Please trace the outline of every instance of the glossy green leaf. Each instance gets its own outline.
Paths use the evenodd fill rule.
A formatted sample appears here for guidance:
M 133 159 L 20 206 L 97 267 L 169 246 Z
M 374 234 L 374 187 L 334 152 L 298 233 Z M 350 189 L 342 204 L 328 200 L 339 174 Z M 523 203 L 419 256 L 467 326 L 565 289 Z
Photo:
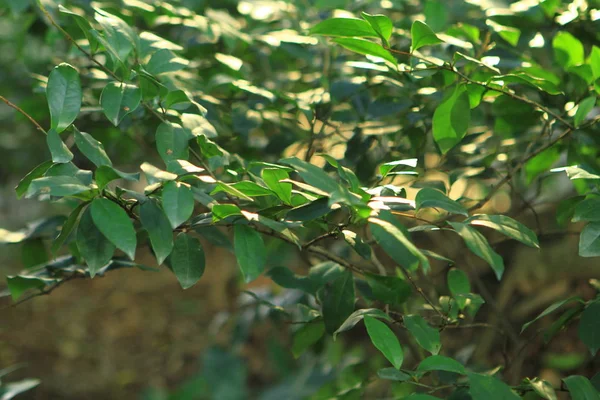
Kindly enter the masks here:
M 541 174 L 547 172 L 558 160 L 560 156 L 560 151 L 555 145 L 543 151 L 532 158 L 526 163 L 525 168 L 527 179 L 528 184 Z
M 581 232 L 580 236 L 579 245 L 579 256 L 584 257 L 595 257 L 600 256 L 600 222 L 592 222 L 587 224 Z
M 551 384 L 548 382 L 539 378 L 530 379 L 527 377 L 526 381 L 533 389 L 535 393 L 543 399 L 550 400 L 557 400 L 557 396 L 555 391 Z
M 470 250 L 476 255 L 488 263 L 492 268 L 498 280 L 501 280 L 504 270 L 504 262 L 501 256 L 494 251 L 485 237 L 473 227 L 463 223 L 453 222 L 449 222 L 450 224 L 455 230 L 464 240 L 469 250 Z
M 574 122 L 575 126 L 580 126 L 585 120 L 587 116 L 592 110 L 596 104 L 597 98 L 596 96 L 590 96 L 581 101 L 578 106 L 576 113 L 574 117 Z
M 431 327 L 420 315 L 405 315 L 403 321 L 405 326 L 421 347 L 434 355 L 438 354 L 441 348 L 440 334 L 438 330 Z
M 524 225 L 516 220 L 504 215 L 494 215 L 480 214 L 468 219 L 470 225 L 484 226 L 495 230 L 510 238 L 514 239 L 530 247 L 539 248 L 539 242 L 535 233 Z
M 311 346 L 318 342 L 325 332 L 325 327 L 323 321 L 311 321 L 302 326 L 293 336 L 292 353 L 296 359 L 299 357 Z
M 307 184 L 311 185 L 329 194 L 339 191 L 341 187 L 338 182 L 337 182 L 321 168 L 301 160 L 293 156 L 292 158 L 282 159 L 281 163 L 289 165 L 293 167 Z
M 334 341 L 338 334 L 352 329 L 355 325 L 366 317 L 369 316 L 373 318 L 379 318 L 387 321 L 391 321 L 391 318 L 387 314 L 382 311 L 378 309 L 371 308 L 369 309 L 363 309 L 354 311 L 342 324 L 333 334 Z
M 372 15 L 364 12 L 360 14 L 371 26 L 376 33 L 378 34 L 382 41 L 385 46 L 389 46 L 389 40 L 393 31 L 393 25 L 391 21 L 388 16 L 382 15 Z
M 568 377 L 563 379 L 563 380 L 569 391 L 572 400 L 600 400 L 600 394 L 586 377 L 577 375 L 573 375 Z
M 392 330 L 384 323 L 375 318 L 367 316 L 363 319 L 370 338 L 373 344 L 388 360 L 396 369 L 400 369 L 403 361 L 404 355 L 403 351 L 398 339 Z
M 360 54 L 377 57 L 386 60 L 395 65 L 397 64 L 395 57 L 387 50 L 380 45 L 364 39 L 352 38 L 337 38 L 332 41 L 349 50 Z
M 585 199 L 577 204 L 575 208 L 572 220 L 574 222 L 586 221 L 591 222 L 600 222 L 600 197 L 594 196 Z
M 173 229 L 176 228 L 188 220 L 192 215 L 194 208 L 194 199 L 193 194 L 189 186 L 180 182 L 170 181 L 164 185 L 162 192 L 162 201 L 164 211 Z
M 189 288 L 199 281 L 203 274 L 205 269 L 205 254 L 202 246 L 199 240 L 185 233 L 180 233 L 175 240 L 169 260 L 172 269 L 183 289 Z
M 273 195 L 272 191 L 251 181 L 241 181 L 232 184 L 231 186 L 242 193 L 247 196 L 252 197 L 268 196 Z
M 234 249 L 238 264 L 243 275 L 245 283 L 249 283 L 260 276 L 264 270 L 266 262 L 267 251 L 262 237 L 257 231 L 246 225 L 239 224 L 234 226 Z
M 67 219 L 63 224 L 60 232 L 58 236 L 52 241 L 51 251 L 54 256 L 58 251 L 69 237 L 74 229 L 77 221 L 81 212 L 87 205 L 87 203 L 83 203 L 78 206 L 72 211 Z
M 437 189 L 429 188 L 422 188 L 417 194 L 415 200 L 415 207 L 417 211 L 423 208 L 439 208 L 447 211 L 450 213 L 459 214 L 469 216 L 466 208 L 456 201 L 450 199 L 443 193 Z
M 600 78 L 600 47 L 596 46 L 592 46 L 592 49 L 589 58 L 589 63 L 591 67 L 592 71 L 593 79 L 596 80 Z
M 18 276 L 7 276 L 6 280 L 7 282 L 8 289 L 11 295 L 12 300 L 15 301 L 19 299 L 22 295 L 22 294 L 28 290 L 33 289 L 43 290 L 46 286 L 55 282 L 55 280 L 32 276 L 16 275 Z
M 262 170 L 261 176 L 263 180 L 267 186 L 269 188 L 284 202 L 287 204 L 291 204 L 292 196 L 292 184 L 288 183 L 280 182 L 280 181 L 285 179 L 289 179 L 289 174 L 285 169 L 277 168 L 266 168 Z
M 469 373 L 470 393 L 473 399 L 504 400 L 520 400 L 521 398 L 507 385 L 493 376 L 484 375 L 475 373 Z
M 58 133 L 54 129 L 50 129 L 47 133 L 46 139 L 47 141 L 47 145 L 50 151 L 53 163 L 68 163 L 73 159 L 73 155 L 69 149 L 64 143 L 61 139 Z
M 584 63 L 584 48 L 581 42 L 570 33 L 565 30 L 562 30 L 557 33 L 552 42 L 552 46 L 554 50 L 554 58 L 557 63 L 565 69 L 572 66 L 576 66 Z
M 580 339 L 589 349 L 593 358 L 600 348 L 600 300 L 596 300 L 589 303 L 589 304 L 582 313 L 578 329 L 578 335 Z
M 31 183 L 34 179 L 42 177 L 46 172 L 49 168 L 53 166 L 53 161 L 47 161 L 42 163 L 37 166 L 24 177 L 23 177 L 15 188 L 18 199 L 24 196 L 30 187 Z
M 81 217 L 77 230 L 76 239 L 77 249 L 87 264 L 89 272 L 92 278 L 100 269 L 108 264 L 112 258 L 116 247 L 104 236 L 94 223 L 90 208 L 87 208 Z
M 103 10 L 96 8 L 94 17 L 102 27 L 104 34 L 101 41 L 107 49 L 116 59 L 122 63 L 126 62 L 129 55 L 137 45 L 138 39 L 132 28 L 124 21 L 120 18 Z
M 220 220 L 224 219 L 233 215 L 242 215 L 240 208 L 233 204 L 215 204 L 212 209 L 212 213 L 213 221 L 216 222 Z
M 179 159 L 186 160 L 188 159 L 188 143 L 190 138 L 186 132 L 178 125 L 165 122 L 159 125 L 156 132 L 156 145 L 159 153 L 163 160 L 167 163 L 170 161 Z
M 516 47 L 518 43 L 521 36 L 521 31 L 513 26 L 507 26 L 499 24 L 490 20 L 485 21 L 489 27 L 503 39 L 511 45 L 511 46 Z
M 380 379 L 390 380 L 394 381 L 403 382 L 410 380 L 411 376 L 394 368 L 385 368 L 378 370 L 377 374 Z
M 98 167 L 103 166 L 112 166 L 112 162 L 106 153 L 103 144 L 92 137 L 90 134 L 74 129 L 75 135 L 75 143 L 77 147 L 82 154 Z
M 46 95 L 50 111 L 51 119 L 51 128 L 55 130 L 59 133 L 66 129 L 77 117 L 81 108 L 82 98 L 82 91 L 78 71 L 70 65 L 62 62 L 60 65 L 53 69 L 49 76 L 46 91 Z
M 319 283 L 310 276 L 301 276 L 293 273 L 288 267 L 278 266 L 269 270 L 267 274 L 276 284 L 284 288 L 297 289 L 310 293 L 315 293 L 318 288 Z
M 384 276 L 369 274 L 365 276 L 370 289 L 371 288 L 373 297 L 378 300 L 386 304 L 397 306 L 403 304 L 410 296 L 412 292 L 411 286 L 404 280 L 400 278 L 392 276 Z
M 97 168 L 95 172 L 95 179 L 99 189 L 103 189 L 109 183 L 115 180 L 122 179 L 129 181 L 139 181 L 140 177 L 140 173 L 127 173 L 119 170 L 108 165 L 102 165 Z
M 63 5 L 59 4 L 57 9 L 62 13 L 67 14 L 71 16 L 84 34 L 86 39 L 87 39 L 90 47 L 91 53 L 94 54 L 98 48 L 99 44 L 95 38 L 90 32 L 92 28 L 89 22 L 88 18 L 83 15 L 79 14 L 64 7 Z
M 416 157 L 411 159 L 406 159 L 398 160 L 382 164 L 379 168 L 380 174 L 384 177 L 388 175 L 392 170 L 399 166 L 405 166 L 413 168 L 417 167 L 417 161 Z
M 104 198 L 98 198 L 92 201 L 90 208 L 94 223 L 97 227 L 108 240 L 127 255 L 132 260 L 134 260 L 137 243 L 136 233 L 132 222 L 125 210 L 114 202 Z
M 46 176 L 48 177 L 43 177 L 32 180 L 24 197 L 29 198 L 37 194 L 46 194 L 54 196 L 63 197 L 74 195 L 90 190 L 90 187 L 84 185 L 78 178 L 70 176 Z
M 150 59 L 146 66 L 146 70 L 153 75 L 157 75 L 165 73 L 178 71 L 185 68 L 189 63 L 189 61 L 180 57 L 176 56 L 173 52 L 167 49 L 160 49 L 153 54 Z
M 459 86 L 446 96 L 442 102 L 436 109 L 433 116 L 433 136 L 443 155 L 459 143 L 464 137 L 470 124 L 470 118 L 471 112 L 469 96 L 466 90 L 463 86 Z
M 378 37 L 378 34 L 368 22 L 364 20 L 351 18 L 332 18 L 321 22 L 311 28 L 309 33 L 315 35 L 349 37 Z
M 437 355 L 433 355 L 421 361 L 416 370 L 420 372 L 435 371 L 443 371 L 452 372 L 465 375 L 466 371 L 463 365 L 454 359 L 445 356 Z
M 411 29 L 412 44 L 411 45 L 411 53 L 419 49 L 424 46 L 435 45 L 443 42 L 431 29 L 428 25 L 421 21 L 417 21 L 413 22 Z
M 173 248 L 173 232 L 169 221 L 162 209 L 152 200 L 148 200 L 141 205 L 139 213 L 143 228 L 148 232 L 149 239 L 159 265 L 163 263 L 166 258 L 170 255 Z
M 117 82 L 111 82 L 105 86 L 101 94 L 100 101 L 101 106 L 105 115 L 113 125 L 118 126 L 126 115 L 136 110 L 140 103 L 141 99 L 141 92 L 139 88 L 133 85 Z
M 344 270 L 343 274 L 324 286 L 322 296 L 322 313 L 324 320 L 326 331 L 330 334 L 334 334 L 336 331 L 347 319 L 354 311 L 355 295 L 354 282 L 352 274 L 349 270 Z

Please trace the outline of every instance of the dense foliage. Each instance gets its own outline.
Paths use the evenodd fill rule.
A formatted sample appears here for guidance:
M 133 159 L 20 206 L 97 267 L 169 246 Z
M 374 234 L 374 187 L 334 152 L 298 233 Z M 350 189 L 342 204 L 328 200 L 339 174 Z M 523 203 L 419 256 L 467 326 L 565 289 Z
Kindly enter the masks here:
M 541 228 L 519 222 L 524 211 L 536 216 L 540 205 L 550 208 L 560 233 L 575 229 L 579 235 L 579 254 L 571 254 L 568 269 L 577 269 L 579 257 L 600 257 L 599 139 L 597 99 L 600 89 L 599 7 L 595 1 L 523 1 L 492 10 L 484 1 L 245 1 L 208 5 L 201 1 L 39 2 L 5 1 L 3 17 L 43 23 L 56 52 L 47 76 L 36 76 L 34 91 L 46 95 L 30 102 L 27 112 L 7 96 L 0 98 L 40 131 L 36 140 L 45 141 L 50 155 L 19 182 L 16 196 L 52 202 L 70 214 L 53 216 L 19 231 L 0 230 L 0 243 L 23 246 L 30 263 L 22 274 L 7 277 L 7 292 L 17 304 L 78 278 L 91 279 L 126 268 L 169 268 L 183 289 L 191 290 L 210 266 L 204 258 L 217 245 L 231 250 L 238 261 L 241 287 L 251 283 L 267 290 L 248 291 L 252 307 L 240 307 L 232 344 L 263 320 L 270 320 L 287 337 L 288 353 L 299 359 L 284 377 L 267 388 L 246 387 L 245 371 L 236 355 L 215 348 L 206 353 L 207 371 L 218 366 L 228 372 L 206 374 L 201 395 L 216 399 L 258 397 L 262 399 L 339 398 L 479 399 L 558 398 L 568 392 L 572 399 L 600 399 L 597 352 L 600 348 L 600 282 L 584 279 L 588 289 L 553 303 L 530 322 L 509 320 L 498 305 L 499 292 L 489 291 L 509 275 L 511 266 L 496 249 L 507 240 L 545 252 L 538 238 Z M 587 355 L 554 383 L 539 377 L 544 350 L 560 332 L 574 326 Z M 472 342 L 487 329 L 497 333 L 485 350 Z M 157 265 L 145 266 L 138 259 L 150 249 Z M 197 393 L 179 393 L 170 398 L 196 398 Z M 544 342 L 531 354 L 530 344 Z

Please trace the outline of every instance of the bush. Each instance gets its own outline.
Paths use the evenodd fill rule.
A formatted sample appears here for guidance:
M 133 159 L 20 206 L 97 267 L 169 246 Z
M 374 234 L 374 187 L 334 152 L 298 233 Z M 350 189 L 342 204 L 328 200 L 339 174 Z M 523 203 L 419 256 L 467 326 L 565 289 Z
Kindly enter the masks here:
M 285 398 L 530 399 L 555 399 L 568 391 L 573 399 L 600 399 L 597 352 L 600 347 L 600 307 L 598 269 L 584 269 L 582 258 L 600 256 L 600 218 L 597 95 L 600 91 L 600 48 L 595 45 L 599 4 L 556 1 L 514 3 L 501 12 L 486 12 L 472 1 L 381 2 L 360 8 L 352 2 L 230 2 L 210 8 L 202 2 L 182 1 L 175 5 L 158 1 L 125 0 L 120 4 L 68 1 L 60 6 L 7 2 L 12 18 L 38 17 L 49 26 L 45 39 L 53 43 L 57 65 L 35 85 L 46 97 L 49 119 L 38 110 L 47 107 L 33 97 L 36 113 L 26 112 L 4 96 L 0 98 L 44 134 L 50 156 L 19 181 L 16 196 L 53 202 L 72 211 L 67 216 L 56 215 L 18 231 L 0 230 L 1 243 L 22 245 L 31 260 L 24 273 L 7 277 L 7 292 L 17 304 L 78 278 L 89 279 L 126 268 L 154 269 L 139 262 L 140 254 L 150 248 L 158 266 L 169 268 L 184 289 L 192 290 L 206 269 L 205 254 L 218 245 L 233 250 L 239 266 L 241 287 L 252 282 L 266 290 L 251 291 L 256 314 L 240 323 L 248 330 L 265 319 L 284 332 L 288 348 L 279 350 L 298 359 L 291 373 L 266 388 L 245 388 L 245 369 L 236 355 L 215 348 L 206 353 L 205 395 L 214 398 Z M 520 275 L 510 257 L 517 241 L 544 256 L 544 227 L 554 226 L 553 235 L 579 234 L 579 255 L 569 254 L 554 282 L 571 269 L 579 284 L 571 297 L 545 300 L 530 309 L 551 305 L 530 321 L 510 315 L 509 309 L 526 306 L 530 298 L 513 299 L 515 285 L 534 285 L 532 275 Z M 574 364 L 558 356 L 552 340 L 574 327 L 577 333 L 564 337 L 578 361 Z M 530 268 L 542 274 L 555 272 L 529 255 Z M 549 381 L 542 378 L 544 367 L 564 371 Z M 209 377 L 210 365 L 229 371 Z M 172 398 L 196 398 L 196 392 Z M 508 242 L 513 250 L 499 254 Z

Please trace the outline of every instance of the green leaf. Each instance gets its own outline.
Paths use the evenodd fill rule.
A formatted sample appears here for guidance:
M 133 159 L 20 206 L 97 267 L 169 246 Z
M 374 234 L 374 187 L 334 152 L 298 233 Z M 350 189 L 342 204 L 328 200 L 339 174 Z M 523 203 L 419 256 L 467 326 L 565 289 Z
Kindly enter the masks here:
M 514 239 L 530 247 L 539 248 L 539 243 L 536 234 L 531 230 L 521 223 L 507 216 L 501 215 L 494 215 L 480 214 L 468 219 L 470 225 L 484 226 L 495 230 L 510 238 Z
M 554 58 L 557 63 L 565 69 L 572 66 L 580 65 L 584 63 L 584 48 L 581 42 L 569 32 L 562 30 L 557 33 L 552 42 L 552 44 L 554 51 Z
M 311 346 L 318 342 L 325 332 L 325 327 L 323 321 L 311 321 L 302 326 L 293 336 L 292 353 L 296 359 L 301 355 Z
M 593 358 L 600 348 L 600 300 L 596 300 L 591 302 L 585 309 L 582 314 L 579 324 L 578 331 L 578 335 L 581 340 L 589 349 Z
M 43 176 L 49 168 L 53 166 L 53 161 L 47 161 L 42 163 L 37 166 L 24 177 L 23 177 L 15 188 L 16 193 L 18 198 L 22 198 L 28 190 L 32 181 L 35 179 Z
M 407 238 L 403 232 L 390 222 L 373 217 L 369 219 L 372 234 L 377 242 L 394 261 L 408 269 L 412 268 L 413 261 L 413 257 L 407 257 L 407 253 L 419 260 L 424 271 L 427 272 L 430 268 L 429 262 L 423 253 Z
M 403 382 L 410 380 L 411 376 L 394 368 L 385 368 L 378 370 L 377 374 L 379 378 L 383 379 L 388 380 Z
M 560 157 L 560 153 L 559 149 L 555 145 L 543 151 L 528 161 L 525 166 L 525 170 L 527 178 L 527 183 L 529 184 L 538 176 L 543 173 L 547 172 L 552 166 Z
M 180 182 L 170 181 L 165 184 L 162 191 L 162 198 L 163 208 L 172 228 L 175 229 L 190 218 L 194 209 L 194 199 L 193 194 L 189 186 Z
M 577 204 L 575 208 L 572 220 L 574 222 L 587 221 L 596 222 L 600 222 L 600 197 L 594 196 L 585 199 Z
M 410 296 L 412 292 L 411 286 L 402 279 L 397 277 L 389 276 L 383 276 L 368 274 L 365 277 L 370 288 L 371 288 L 373 297 L 378 300 L 386 304 L 397 306 L 403 304 Z
M 380 45 L 364 39 L 352 38 L 337 38 L 332 41 L 336 43 L 349 50 L 360 54 L 378 57 L 388 61 L 397 66 L 397 61 L 393 55 L 389 51 L 385 49 Z
M 383 322 L 380 321 L 375 318 L 368 316 L 364 318 L 365 325 L 370 338 L 373 344 L 390 362 L 396 369 L 400 369 L 403 361 L 404 354 L 398 339 L 391 329 Z
M 573 375 L 563 379 L 570 393 L 572 400 L 600 400 L 600 394 L 586 377 L 577 375 Z
M 471 288 L 469 280 L 467 274 L 461 270 L 454 268 L 449 271 L 447 276 L 448 286 L 450 291 L 452 295 L 456 297 L 458 295 L 467 294 L 471 292 Z
M 354 282 L 352 274 L 349 270 L 344 270 L 341 276 L 339 276 L 331 282 L 327 283 L 323 289 L 321 298 L 322 310 L 326 331 L 330 334 L 334 334 L 336 331 L 347 319 L 354 312 L 355 295 Z
M 233 215 L 242 215 L 241 210 L 236 205 L 232 204 L 215 204 L 211 210 L 214 222 L 221 220 Z
M 288 267 L 278 266 L 269 270 L 267 274 L 276 284 L 284 288 L 297 289 L 314 294 L 319 286 L 319 282 L 315 281 L 311 276 L 301 276 L 293 273 Z
M 98 167 L 105 166 L 112 166 L 112 163 L 105 151 L 103 144 L 95 139 L 89 134 L 84 132 L 80 132 L 78 129 L 74 129 L 75 135 L 75 144 L 82 154 Z
M 157 149 L 162 159 L 167 163 L 172 160 L 178 160 L 176 159 L 187 160 L 188 158 L 188 142 L 190 138 L 186 132 L 179 125 L 166 122 L 159 125 L 156 132 L 156 143 Z
M 389 40 L 393 31 L 393 25 L 391 21 L 387 16 L 383 15 L 371 15 L 363 12 L 361 15 L 371 26 L 375 32 L 379 35 L 385 46 L 389 46 Z
M 469 373 L 470 393 L 473 399 L 502 400 L 520 400 L 521 398 L 506 384 L 494 377 L 490 376 L 473 373 Z
M 37 194 L 47 194 L 53 196 L 64 197 L 73 195 L 90 190 L 90 187 L 83 185 L 79 179 L 69 176 L 49 176 L 47 177 L 37 178 L 31 181 L 25 197 L 29 198 Z
M 493 250 L 484 236 L 474 228 L 463 223 L 448 222 L 463 239 L 469 249 L 476 255 L 488 263 L 492 268 L 498 280 L 501 280 L 504 270 L 504 263 L 502 257 Z
M 68 238 L 73 230 L 79 216 L 81 212 L 88 203 L 87 202 L 79 205 L 72 211 L 67 219 L 63 224 L 60 232 L 58 236 L 54 239 L 51 248 L 52 255 L 56 253 L 62 246 Z
M 105 115 L 113 125 L 118 126 L 126 115 L 134 111 L 139 106 L 141 99 L 141 92 L 138 87 L 120 82 L 111 82 L 106 85 L 101 94 L 100 101 L 101 106 Z
M 592 49 L 589 57 L 589 61 L 588 61 L 591 67 L 593 76 L 593 79 L 596 80 L 600 78 L 600 47 L 594 46 L 592 46 Z
M 351 18 L 332 18 L 321 22 L 311 28 L 308 34 L 315 35 L 347 37 L 378 37 L 378 34 L 368 22 L 364 20 Z
M 267 251 L 261 235 L 253 229 L 246 225 L 239 224 L 234 226 L 234 249 L 238 264 L 243 275 L 245 282 L 248 283 L 254 280 L 261 275 L 265 267 L 266 261 L 266 255 Z
M 205 254 L 202 246 L 199 240 L 185 233 L 180 233 L 177 237 L 173 246 L 172 252 L 169 258 L 171 267 L 180 284 L 183 289 L 189 288 L 199 281 L 203 274 L 205 269 Z
M 548 307 L 534 319 L 526 323 L 522 326 L 521 333 L 526 329 L 532 324 L 538 320 L 562 307 L 564 305 L 570 302 L 575 300 L 581 302 L 582 302 L 581 298 L 577 296 L 571 297 L 554 303 Z
M 311 185 L 329 194 L 339 191 L 342 187 L 338 183 L 321 168 L 301 160 L 295 157 L 290 157 L 292 158 L 283 159 L 279 162 L 292 166 L 307 184 Z
M 233 185 L 230 186 L 247 196 L 252 197 L 268 196 L 273 195 L 272 191 L 262 186 L 261 186 L 254 182 L 248 181 L 242 181 L 231 184 Z
M 526 381 L 533 389 L 536 394 L 542 398 L 548 400 L 557 400 L 557 396 L 554 389 L 550 383 L 544 380 L 537 378 L 531 379 L 527 378 Z
M 97 168 L 95 172 L 95 179 L 99 189 L 104 189 L 107 184 L 114 180 L 120 179 L 124 179 L 130 181 L 139 181 L 140 177 L 140 173 L 126 173 L 107 165 L 102 165 Z
M 54 280 L 32 276 L 16 275 L 18 276 L 7 276 L 7 285 L 13 301 L 17 300 L 21 297 L 24 292 L 30 289 L 34 289 L 43 290 L 45 286 L 57 282 Z
M 62 63 L 53 69 L 49 76 L 46 91 L 46 95 L 50 111 L 51 119 L 51 128 L 55 130 L 59 133 L 66 129 L 77 117 L 81 108 L 82 98 L 82 91 L 78 71 L 70 65 L 65 63 Z
M 411 47 L 411 53 L 415 51 L 424 46 L 435 45 L 444 42 L 437 37 L 437 36 L 429 26 L 423 22 L 417 20 L 412 24 L 411 31 L 412 42 Z
M 169 221 L 162 209 L 152 200 L 148 200 L 140 206 L 140 219 L 143 227 L 148 233 L 151 245 L 156 257 L 158 264 L 162 264 L 172 251 L 173 247 L 173 232 Z
M 442 102 L 435 110 L 433 118 L 433 136 L 443 155 L 458 144 L 464 137 L 470 124 L 470 103 L 469 96 L 464 86 L 457 86 Z
M 94 222 L 91 213 L 91 208 L 87 208 L 81 217 L 77 230 L 76 237 L 76 243 L 78 251 L 86 262 L 90 274 L 92 278 L 95 276 L 96 272 L 109 263 L 113 256 L 115 247 L 102 233 L 97 227 Z
M 185 68 L 189 64 L 188 60 L 178 57 L 171 51 L 167 49 L 160 49 L 153 54 L 150 59 L 146 66 L 146 70 L 153 75 L 157 75 L 165 73 L 178 71 Z
M 406 315 L 403 320 L 406 327 L 421 347 L 434 355 L 438 354 L 441 348 L 440 335 L 439 331 L 433 328 L 419 315 Z
M 580 236 L 579 247 L 579 256 L 584 257 L 595 257 L 600 256 L 600 222 L 593 222 L 587 224 L 581 232 Z
M 463 365 L 454 359 L 447 357 L 439 355 L 433 355 L 423 360 L 418 366 L 417 371 L 421 372 L 434 371 L 443 371 L 452 372 L 465 375 L 466 371 Z
M 406 159 L 398 160 L 382 164 L 379 168 L 380 173 L 383 177 L 387 176 L 390 172 L 398 166 L 402 165 L 403 166 L 407 166 L 413 168 L 417 166 L 417 158 L 412 158 L 410 159 Z
M 486 24 L 503 39 L 511 45 L 511 46 L 516 47 L 518 44 L 521 34 L 520 30 L 512 26 L 506 26 L 502 25 L 490 20 L 486 20 Z
M 95 18 L 103 28 L 104 38 L 103 43 L 107 49 L 116 59 L 122 63 L 124 63 L 129 55 L 136 46 L 138 39 L 133 30 L 127 23 L 118 17 L 98 8 L 95 8 Z
M 46 139 L 47 141 L 47 145 L 51 153 L 52 161 L 55 163 L 68 163 L 73 159 L 73 155 L 67 146 L 64 144 L 59 135 L 54 129 L 50 129 L 47 133 Z
M 112 201 L 104 198 L 98 198 L 93 200 L 90 207 L 92 216 L 94 223 L 106 238 L 118 248 L 124 252 L 132 260 L 134 260 L 137 243 L 136 233 L 131 220 L 123 208 Z
M 383 319 L 387 321 L 391 321 L 391 318 L 387 314 L 382 311 L 378 309 L 371 308 L 369 309 L 363 309 L 354 311 L 342 324 L 333 334 L 334 341 L 338 334 L 351 329 L 359 322 L 368 316 L 375 318 L 379 318 Z
M 591 96 L 586 98 L 580 102 L 574 117 L 574 122 L 575 126 L 580 126 L 582 122 L 584 122 L 588 114 L 591 112 L 595 105 L 597 100 L 596 96 Z
M 417 211 L 423 208 L 441 208 L 451 213 L 469 216 L 466 208 L 456 201 L 450 199 L 443 193 L 437 189 L 429 188 L 422 188 L 417 194 L 415 200 L 415 207 Z
M 292 184 L 290 183 L 279 182 L 285 179 L 289 179 L 289 174 L 285 169 L 277 168 L 266 168 L 262 170 L 261 176 L 263 180 L 267 186 L 269 188 L 284 202 L 287 204 L 291 204 L 292 194 Z
M 94 36 L 90 32 L 92 29 L 87 17 L 84 16 L 70 10 L 59 4 L 57 9 L 62 13 L 67 14 L 71 16 L 84 34 L 89 43 L 90 49 L 92 54 L 94 54 L 98 48 L 99 44 L 96 40 Z

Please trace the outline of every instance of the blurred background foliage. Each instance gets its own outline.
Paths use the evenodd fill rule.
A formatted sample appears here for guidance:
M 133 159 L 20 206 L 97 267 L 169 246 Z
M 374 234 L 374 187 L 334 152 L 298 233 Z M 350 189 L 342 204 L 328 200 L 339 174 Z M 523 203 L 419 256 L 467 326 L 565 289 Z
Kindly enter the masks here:
M 389 15 L 399 33 L 394 48 L 407 50 L 411 41 L 405 36 L 415 18 L 424 20 L 449 43 L 433 50 L 431 55 L 444 59 L 458 51 L 478 59 L 484 56 L 488 67 L 509 71 L 530 70 L 546 77 L 544 88 L 522 85 L 519 93 L 566 114 L 587 92 L 586 71 L 563 73 L 557 66 L 550 41 L 560 32 L 570 32 L 588 49 L 600 39 L 600 2 L 593 0 L 504 1 L 500 0 L 363 0 L 243 1 L 181 0 L 65 1 L 41 0 L 59 22 L 76 39 L 84 38 L 72 17 L 57 11 L 59 4 L 84 11 L 95 5 L 124 19 L 138 30 L 145 46 L 169 49 L 181 56 L 182 69 L 166 77 L 166 87 L 185 88 L 208 112 L 206 121 L 189 122 L 228 151 L 250 160 L 276 161 L 282 156 L 324 152 L 344 161 L 365 184 L 377 182 L 377 166 L 384 161 L 414 157 L 422 159 L 421 185 L 446 188 L 453 197 L 481 197 L 498 171 L 524 152 L 541 127 L 538 112 L 506 96 L 472 110 L 470 133 L 457 151 L 440 156 L 430 139 L 431 117 L 451 77 L 443 73 L 388 76 L 383 66 L 306 34 L 315 23 L 333 16 L 359 15 L 361 11 Z M 297 361 L 290 352 L 290 328 L 276 307 L 259 303 L 243 290 L 251 290 L 278 307 L 297 303 L 299 293 L 278 291 L 266 278 L 246 287 L 239 283 L 234 260 L 228 249 L 213 247 L 207 257 L 207 272 L 198 286 L 184 292 L 170 273 L 126 270 L 97 279 L 71 282 L 49 295 L 0 312 L 0 367 L 26 363 L 10 376 L 40 378 L 43 384 L 22 399 L 283 399 L 356 397 L 367 371 L 385 364 L 365 343 L 364 331 L 336 340 L 321 340 L 318 352 L 309 352 Z M 513 271 L 502 288 L 489 276 L 484 276 L 507 311 L 516 297 L 524 303 L 510 318 L 523 323 L 552 302 L 573 292 L 592 298 L 595 292 L 586 279 L 600 275 L 595 259 L 577 258 L 577 238 L 568 232 L 575 228 L 555 220 L 555 210 L 571 210 L 563 201 L 588 190 L 585 183 L 546 171 L 554 164 L 583 162 L 591 170 L 598 170 L 598 130 L 583 133 L 561 147 L 533 159 L 513 187 L 500 190 L 487 206 L 487 212 L 510 212 L 538 232 L 544 251 L 539 253 L 503 243 L 498 250 Z M 64 60 L 84 58 L 47 20 L 32 0 L 0 0 L 0 93 L 47 127 L 50 122 L 44 93 L 46 78 L 53 67 Z M 49 156 L 45 141 L 25 117 L 2 105 L 0 115 L 0 228 L 14 231 L 39 218 L 67 213 L 65 206 L 15 198 L 14 186 L 30 169 Z M 77 126 L 101 140 L 121 170 L 136 170 L 141 162 L 159 158 L 153 147 L 155 125 L 140 117 L 141 107 L 116 128 L 94 120 L 99 104 L 88 86 L 82 112 L 92 116 Z M 592 375 L 599 365 L 577 341 L 575 331 L 567 328 L 547 349 L 541 339 L 532 346 L 524 370 L 559 384 L 563 373 Z M 21 245 L 1 247 L 0 263 L 3 276 L 45 261 L 51 255 L 35 237 Z M 457 354 L 474 352 L 469 342 L 480 338 L 479 332 L 457 333 L 449 347 Z M 271 244 L 269 265 L 302 262 L 289 257 L 288 247 Z M 482 363 L 503 358 L 502 343 L 493 337 L 479 356 Z M 371 387 L 370 398 L 408 393 L 404 384 Z M 560 96 L 551 93 L 557 86 L 566 92 Z M 103 74 L 90 66 L 84 74 Z M 544 358 L 535 358 L 540 349 L 546 350 Z M 83 168 L 90 162 L 82 159 L 76 163 Z

